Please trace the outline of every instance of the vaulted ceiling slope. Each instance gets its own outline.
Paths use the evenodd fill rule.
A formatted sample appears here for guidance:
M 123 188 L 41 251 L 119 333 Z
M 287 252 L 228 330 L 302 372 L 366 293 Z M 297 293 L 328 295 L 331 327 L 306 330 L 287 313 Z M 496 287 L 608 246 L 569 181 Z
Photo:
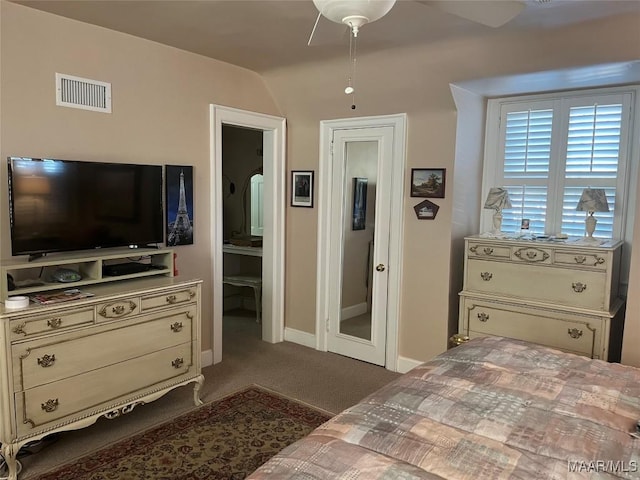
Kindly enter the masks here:
M 311 0 L 52 0 L 10 0 L 16 3 L 73 19 L 129 34 L 240 66 L 260 73 L 301 62 L 311 62 L 344 55 L 349 43 L 346 27 L 323 19 L 319 24 L 311 47 L 307 43 L 318 12 Z M 421 2 L 410 0 L 399 0 L 385 17 L 362 28 L 358 48 L 362 52 L 420 44 L 473 35 L 495 35 L 508 31 L 554 28 L 609 16 L 640 11 L 640 0 L 522 0 L 526 5 L 522 13 L 502 27 L 492 28 L 463 19 Z

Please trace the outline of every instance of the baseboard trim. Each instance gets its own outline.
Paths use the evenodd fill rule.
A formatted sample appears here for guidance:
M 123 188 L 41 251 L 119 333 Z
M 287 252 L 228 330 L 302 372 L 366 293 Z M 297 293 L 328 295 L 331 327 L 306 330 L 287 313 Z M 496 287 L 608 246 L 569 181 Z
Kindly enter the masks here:
M 210 349 L 201 352 L 201 363 L 203 368 L 209 366 L 213 365 L 213 351 Z
M 284 332 L 284 340 L 311 348 L 316 349 L 316 336 L 313 334 L 295 329 L 285 327 Z M 425 362 L 404 357 L 399 356 L 397 363 L 397 372 L 402 373 L 406 373 L 415 367 Z M 202 368 L 213 365 L 213 351 L 210 349 L 201 352 Z
M 284 332 L 284 340 L 311 348 L 316 349 L 316 336 L 313 334 L 295 329 L 285 327 Z M 397 372 L 404 373 L 425 362 L 419 360 L 415 360 L 410 358 L 399 356 L 397 362 Z
M 341 312 L 341 322 L 350 318 L 365 314 L 368 310 L 368 304 L 365 302 L 362 303 L 343 308 Z
M 315 349 L 316 347 L 316 335 L 306 332 L 286 327 L 285 326 L 284 333 L 284 340 L 287 341 L 298 344 Z
M 400 373 L 406 373 L 417 366 L 425 362 L 403 357 L 399 355 L 397 363 L 398 371 Z

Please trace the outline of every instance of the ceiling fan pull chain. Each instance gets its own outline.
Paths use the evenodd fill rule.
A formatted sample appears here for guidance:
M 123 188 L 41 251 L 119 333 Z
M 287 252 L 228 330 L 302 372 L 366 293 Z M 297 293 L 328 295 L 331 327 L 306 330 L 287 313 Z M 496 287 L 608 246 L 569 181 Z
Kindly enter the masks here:
M 355 84 L 356 62 L 356 49 L 357 37 L 354 31 L 352 30 L 349 37 L 349 62 L 350 74 L 348 78 L 348 85 L 345 89 L 345 93 L 352 96 L 352 103 L 351 108 L 354 109 L 356 108 L 355 103 Z

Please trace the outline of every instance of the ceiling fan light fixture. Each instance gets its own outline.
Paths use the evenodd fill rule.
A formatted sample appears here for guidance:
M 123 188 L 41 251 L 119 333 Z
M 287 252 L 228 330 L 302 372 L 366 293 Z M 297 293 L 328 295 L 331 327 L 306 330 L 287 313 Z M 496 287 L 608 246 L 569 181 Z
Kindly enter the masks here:
M 321 14 L 328 19 L 336 23 L 348 25 L 356 36 L 358 30 L 361 26 L 375 21 L 381 18 L 389 12 L 397 0 L 313 0 L 314 4 Z
M 370 23 L 369 19 L 363 16 L 359 15 L 352 15 L 342 19 L 342 22 L 350 27 L 354 37 L 357 37 L 360 27 L 368 23 Z

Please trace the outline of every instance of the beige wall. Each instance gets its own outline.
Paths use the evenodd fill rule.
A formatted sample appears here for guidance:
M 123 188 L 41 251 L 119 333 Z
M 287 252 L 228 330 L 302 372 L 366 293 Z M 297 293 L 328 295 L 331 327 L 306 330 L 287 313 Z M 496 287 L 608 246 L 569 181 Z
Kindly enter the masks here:
M 626 307 L 626 317 L 623 340 L 621 363 L 640 367 L 640 296 L 636 293 L 640 291 L 640 209 L 636 204 L 636 214 L 634 228 L 634 236 L 633 255 L 630 270 L 629 280 L 628 299 Z M 636 185 L 640 185 L 640 178 L 638 178 Z M 635 146 L 640 149 L 640 144 Z M 640 129 L 640 126 L 635 127 Z
M 1 71 L 0 158 L 16 155 L 97 161 L 194 165 L 195 245 L 176 247 L 180 276 L 186 278 L 203 278 L 203 349 L 211 349 L 212 313 L 212 298 L 205 293 L 211 289 L 209 150 L 209 104 L 213 103 L 276 115 L 280 113 L 261 78 L 253 72 L 155 43 L 1 1 Z M 55 106 L 55 71 L 112 83 L 113 114 L 103 114 Z M 10 257 L 7 202 L 7 174 L 3 159 L 0 171 L 0 257 Z
M 475 212 L 469 211 L 469 201 L 454 202 L 454 197 L 466 196 L 465 172 L 456 171 L 455 156 L 457 114 L 449 84 L 467 80 L 629 60 L 640 59 L 640 17 L 626 15 L 561 30 L 466 39 L 401 50 L 392 50 L 367 53 L 365 25 L 359 37 L 359 52 L 356 87 L 357 110 L 350 110 L 350 100 L 343 92 L 347 76 L 347 50 L 344 58 L 313 65 L 300 65 L 269 72 L 264 75 L 288 123 L 288 169 L 318 169 L 319 121 L 327 119 L 389 114 L 404 112 L 408 113 L 408 143 L 405 182 L 409 183 L 410 169 L 418 167 L 442 167 L 447 169 L 446 198 L 434 200 L 441 207 L 434 221 L 417 221 L 412 207 L 419 202 L 405 195 L 404 236 L 405 240 L 399 333 L 399 352 L 401 356 L 423 361 L 445 349 L 449 332 L 448 319 L 457 314 L 450 306 L 450 276 L 459 276 L 462 258 L 452 258 L 452 235 L 461 230 L 453 225 L 463 217 L 479 215 L 480 206 L 477 198 Z M 315 312 L 317 209 L 289 209 L 287 213 L 287 283 L 286 312 L 287 326 L 314 333 Z M 470 168 L 466 180 L 471 190 L 478 192 L 478 169 L 460 164 L 460 169 Z M 461 205 L 467 210 L 454 217 L 453 210 Z

